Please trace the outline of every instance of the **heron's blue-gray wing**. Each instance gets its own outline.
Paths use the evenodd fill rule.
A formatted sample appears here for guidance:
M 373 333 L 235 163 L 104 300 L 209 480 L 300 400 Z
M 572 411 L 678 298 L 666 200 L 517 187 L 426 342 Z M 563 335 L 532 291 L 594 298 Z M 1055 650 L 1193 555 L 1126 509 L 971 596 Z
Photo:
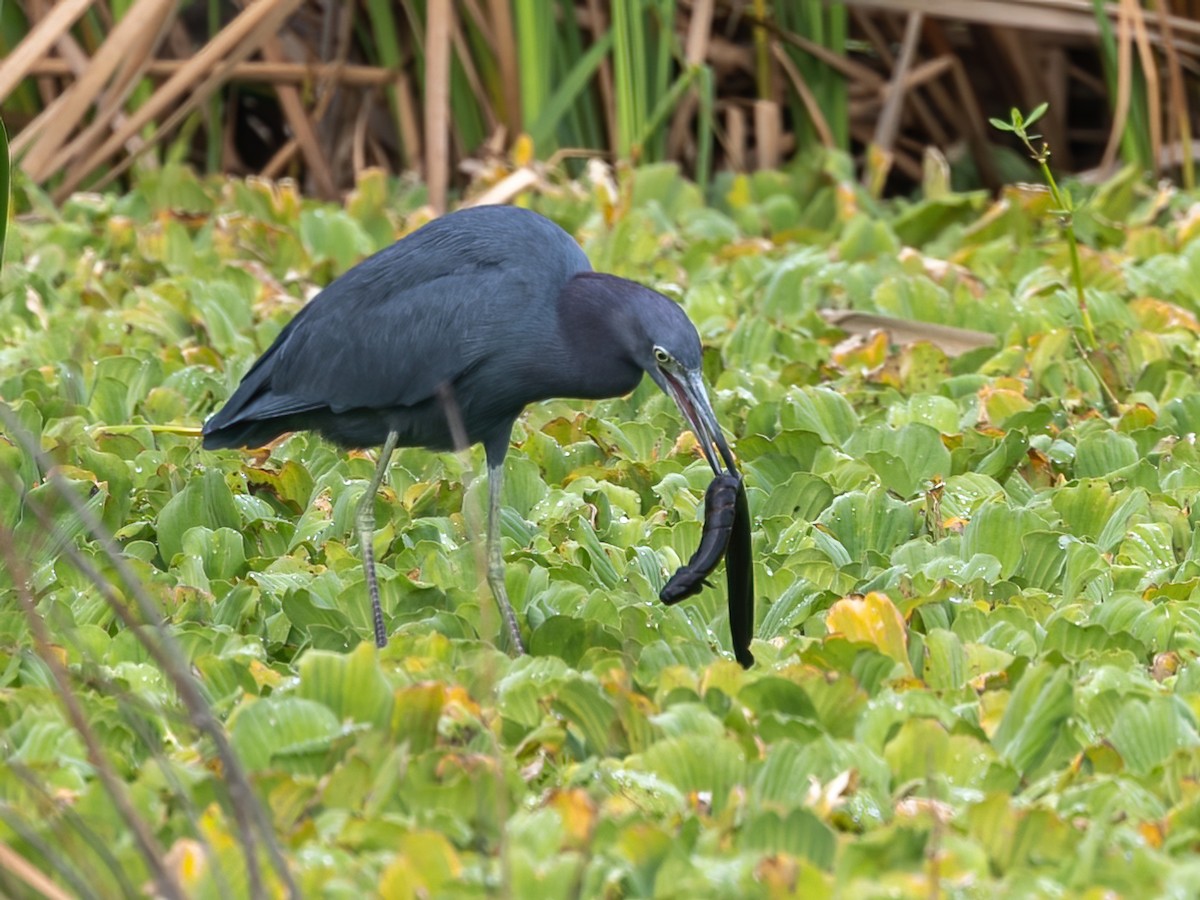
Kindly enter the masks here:
M 525 229 L 513 233 L 512 210 L 470 210 L 479 227 L 438 231 L 437 222 L 362 262 L 329 285 L 292 320 L 244 378 L 225 406 L 205 426 L 206 435 L 239 423 L 322 410 L 378 409 L 419 404 L 495 353 L 520 354 L 532 329 L 551 327 L 557 294 L 574 273 L 590 269 L 585 255 L 564 232 L 539 217 L 519 218 Z M 482 227 L 499 219 L 511 227 L 501 229 Z
M 531 327 L 553 309 L 538 296 L 551 287 L 534 283 L 522 270 L 507 267 L 471 267 L 396 291 L 382 282 L 371 287 L 338 283 L 341 290 L 298 320 L 277 351 L 270 377 L 271 393 L 289 396 L 299 408 L 326 407 L 336 413 L 356 408 L 384 408 L 415 405 L 434 396 L 441 385 L 450 383 L 491 355 L 521 350 L 507 345 L 512 320 L 527 320 Z M 550 302 L 558 295 L 555 285 Z

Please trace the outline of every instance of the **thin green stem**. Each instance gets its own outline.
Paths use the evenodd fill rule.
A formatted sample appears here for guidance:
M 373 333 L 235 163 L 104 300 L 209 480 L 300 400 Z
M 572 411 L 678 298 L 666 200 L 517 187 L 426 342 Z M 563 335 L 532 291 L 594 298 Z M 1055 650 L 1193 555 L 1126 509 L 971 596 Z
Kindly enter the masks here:
M 1030 156 L 1038 166 L 1050 192 L 1055 214 L 1060 217 L 1062 228 L 1066 238 L 1071 269 L 1071 281 L 1075 290 L 1084 333 L 1087 339 L 1088 350 L 1097 347 L 1095 332 L 1085 294 L 1078 242 L 1074 227 L 1073 215 L 1074 209 L 1070 195 L 1061 191 L 1047 163 L 1051 155 L 1050 146 L 1043 141 L 1038 149 L 1032 142 L 1041 136 L 1030 133 L 1030 127 L 1045 114 L 1049 103 L 1042 103 L 1027 115 L 1023 115 L 1019 109 L 1012 108 L 1008 122 L 993 118 L 990 123 L 999 130 L 1012 133 L 1025 147 Z M 1086 362 L 1088 357 L 1080 345 Z
M 1047 163 L 1049 152 L 1047 147 L 1042 152 L 1033 154 L 1040 166 L 1044 178 L 1050 190 L 1053 202 L 1063 218 L 1063 229 L 1067 240 L 1071 271 L 1071 280 L 1076 292 L 1080 312 L 1089 347 L 1096 347 L 1095 333 L 1085 295 L 1078 243 L 1073 224 L 1073 208 L 1070 204 L 1070 199 L 1061 192 Z M 1025 144 L 1032 152 L 1033 148 L 1026 138 Z

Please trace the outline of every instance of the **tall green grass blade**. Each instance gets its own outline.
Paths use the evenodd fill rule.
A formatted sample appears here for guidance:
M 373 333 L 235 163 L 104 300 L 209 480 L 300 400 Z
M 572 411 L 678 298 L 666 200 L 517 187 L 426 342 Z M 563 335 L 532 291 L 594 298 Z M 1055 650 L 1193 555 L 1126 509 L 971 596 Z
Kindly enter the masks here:
M 645 145 L 654 133 L 658 131 L 678 104 L 686 91 L 697 78 L 701 67 L 697 66 L 689 69 L 683 73 L 658 101 L 643 126 L 643 130 L 637 136 L 636 141 L 637 145 Z
M 698 79 L 699 84 L 698 99 L 697 133 L 696 131 L 697 153 L 695 179 L 702 192 L 706 194 L 711 175 L 712 153 L 714 142 L 714 121 L 715 91 L 712 69 L 707 66 L 699 68 Z
M 403 60 L 403 55 L 398 39 L 397 23 L 389 0 L 366 0 L 367 9 L 371 27 L 365 44 L 374 50 L 379 64 L 388 69 L 399 70 Z M 396 117 L 396 135 L 403 163 L 407 166 L 414 164 L 415 160 L 411 159 L 412 148 L 404 146 L 403 135 L 399 126 L 399 101 L 395 87 L 389 85 L 387 92 L 390 107 Z
M 30 31 L 30 24 L 18 3 L 0 3 L 0 57 L 7 57 Z M 8 111 L 31 117 L 39 111 L 41 103 L 32 79 L 26 79 L 4 100 L 4 106 Z
M 755 53 L 755 76 L 757 99 L 767 99 L 771 96 L 770 85 L 770 54 L 767 29 L 761 25 L 754 25 L 753 34 Z M 753 7 L 755 16 L 761 23 L 769 18 L 766 0 L 754 0 Z M 780 8 L 788 8 L 792 4 L 782 3 Z
M 822 108 L 838 147 L 844 150 L 849 150 L 849 110 L 848 85 L 845 78 L 821 62 L 820 67 L 824 74 L 820 81 L 824 97 Z M 848 14 L 844 3 L 832 3 L 824 7 L 828 21 L 828 48 L 842 56 L 846 53 L 846 46 Z
M 463 147 L 472 149 L 481 145 L 487 137 L 487 128 L 481 100 L 476 98 L 474 89 L 459 56 L 451 47 L 451 76 L 450 95 L 451 117 L 454 131 L 458 136 Z
M 634 156 L 637 136 L 644 132 L 645 112 L 646 64 L 644 32 L 642 24 L 642 2 L 613 4 L 612 30 L 614 34 L 614 90 L 618 130 L 616 150 L 619 159 L 630 159 Z
M 0 268 L 3 264 L 3 255 L 7 232 L 10 191 L 10 159 L 7 135 L 2 119 L 0 119 Z M 3 15 L 5 3 L 0 0 L 0 16 Z
M 10 201 L 10 162 L 8 141 L 5 127 L 2 120 L 0 120 L 0 265 L 3 265 L 3 256 L 7 233 Z
M 651 57 L 647 43 L 645 24 L 646 0 L 641 0 L 631 12 L 627 19 L 629 47 L 632 54 L 632 77 L 631 89 L 636 105 L 638 128 L 634 131 L 635 136 L 643 131 L 647 112 L 647 99 L 650 85 L 648 64 Z
M 784 44 L 786 51 L 815 97 L 839 147 L 847 148 L 849 140 L 848 89 L 844 77 L 823 62 L 789 44 Z M 839 3 L 823 4 L 779 4 L 775 10 L 776 22 L 783 31 L 802 36 L 837 53 L 845 53 L 847 22 L 846 5 Z M 788 91 L 788 104 L 795 126 L 798 147 L 803 147 L 818 142 L 818 136 L 804 105 L 794 91 Z
M 460 16 L 459 24 L 463 32 L 468 51 L 480 80 L 481 86 L 497 109 L 501 108 L 503 102 L 497 56 L 493 48 L 487 44 L 485 36 L 472 16 Z
M 1146 109 L 1144 77 L 1137 63 L 1132 63 L 1133 67 L 1130 102 L 1127 121 L 1121 136 L 1122 157 L 1126 162 L 1135 163 L 1145 170 L 1151 163 L 1148 141 L 1148 117 Z M 1092 0 L 1093 11 L 1100 34 L 1101 57 L 1110 100 L 1115 108 L 1118 87 L 1119 55 L 1117 40 L 1107 13 L 1105 0 Z
M 601 110 L 597 101 L 595 92 L 581 91 L 566 113 L 566 120 L 558 130 L 559 143 L 567 146 L 599 149 L 604 147 L 604 130 Z M 562 8 L 562 35 L 556 43 L 556 83 L 563 73 L 571 73 L 585 54 L 582 30 L 579 23 L 575 4 L 567 3 Z M 609 38 L 607 46 L 611 47 L 611 40 L 606 33 L 603 37 Z
M 95 6 L 93 4 L 76 23 L 76 32 L 80 43 L 89 55 L 94 55 L 105 40 L 106 32 L 106 24 L 101 18 Z
M 554 39 L 553 22 L 555 17 L 546 10 L 544 4 L 537 3 L 517 2 L 514 6 L 514 23 L 518 48 L 518 66 L 520 81 L 520 94 L 523 122 L 526 130 L 532 134 L 532 124 L 540 119 L 551 92 Z M 535 148 L 540 155 L 554 148 L 554 133 L 552 129 L 540 139 L 534 138 Z
M 674 53 L 678 39 L 674 28 L 675 10 L 674 0 L 661 0 L 656 4 L 651 6 L 647 14 L 652 29 L 646 55 L 648 59 L 653 59 L 654 67 L 650 85 L 651 91 L 647 96 L 646 107 L 655 110 L 671 89 L 671 79 L 674 67 Z M 665 156 L 667 134 L 665 129 L 647 127 L 647 136 L 642 143 L 652 141 L 653 145 L 645 155 L 646 159 L 662 160 Z
M 223 91 L 214 91 L 208 101 L 209 118 L 206 130 L 206 170 L 210 173 L 219 172 L 221 168 L 223 140 L 223 129 L 221 125 L 224 118 L 224 110 Z M 221 30 L 221 9 L 219 0 L 208 0 L 207 16 L 208 34 L 210 42 Z
M 607 32 L 596 41 L 561 81 L 557 89 L 544 104 L 538 117 L 529 128 L 528 132 L 536 147 L 540 149 L 550 142 L 562 118 L 586 89 L 601 62 L 613 46 L 613 32 Z

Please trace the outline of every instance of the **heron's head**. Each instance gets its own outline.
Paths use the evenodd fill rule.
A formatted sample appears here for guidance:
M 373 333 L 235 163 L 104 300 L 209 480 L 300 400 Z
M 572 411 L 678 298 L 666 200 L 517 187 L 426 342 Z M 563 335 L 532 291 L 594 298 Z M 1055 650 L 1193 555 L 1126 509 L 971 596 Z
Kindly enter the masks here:
M 650 289 L 643 288 L 644 293 L 635 307 L 635 359 L 664 392 L 674 400 L 693 431 L 708 462 L 717 474 L 726 466 L 732 471 L 736 469 L 732 454 L 723 436 L 712 408 L 701 372 L 702 352 L 699 336 L 693 324 L 678 304 Z

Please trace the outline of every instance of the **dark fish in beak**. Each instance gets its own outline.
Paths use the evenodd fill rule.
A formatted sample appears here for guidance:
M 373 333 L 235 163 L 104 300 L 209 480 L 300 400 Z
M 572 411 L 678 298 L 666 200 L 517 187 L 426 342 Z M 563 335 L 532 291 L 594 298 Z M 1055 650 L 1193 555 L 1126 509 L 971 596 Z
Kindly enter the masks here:
M 732 645 L 736 659 L 746 669 L 755 662 L 749 648 L 754 628 L 754 598 L 750 519 L 743 477 L 737 469 L 733 456 L 719 428 L 703 383 L 698 373 L 688 373 L 684 379 L 664 371 L 664 379 L 673 398 L 691 427 L 714 474 L 705 496 L 704 528 L 700 545 L 689 561 L 672 576 L 660 592 L 660 599 L 669 606 L 697 593 L 706 584 L 705 580 L 725 556 L 728 591 L 728 611 Z
M 737 661 L 745 668 L 749 668 L 755 661 L 749 648 L 754 632 L 754 589 L 750 518 L 744 480 L 739 476 L 738 480 L 733 527 L 726 554 L 728 609 L 732 647 Z

